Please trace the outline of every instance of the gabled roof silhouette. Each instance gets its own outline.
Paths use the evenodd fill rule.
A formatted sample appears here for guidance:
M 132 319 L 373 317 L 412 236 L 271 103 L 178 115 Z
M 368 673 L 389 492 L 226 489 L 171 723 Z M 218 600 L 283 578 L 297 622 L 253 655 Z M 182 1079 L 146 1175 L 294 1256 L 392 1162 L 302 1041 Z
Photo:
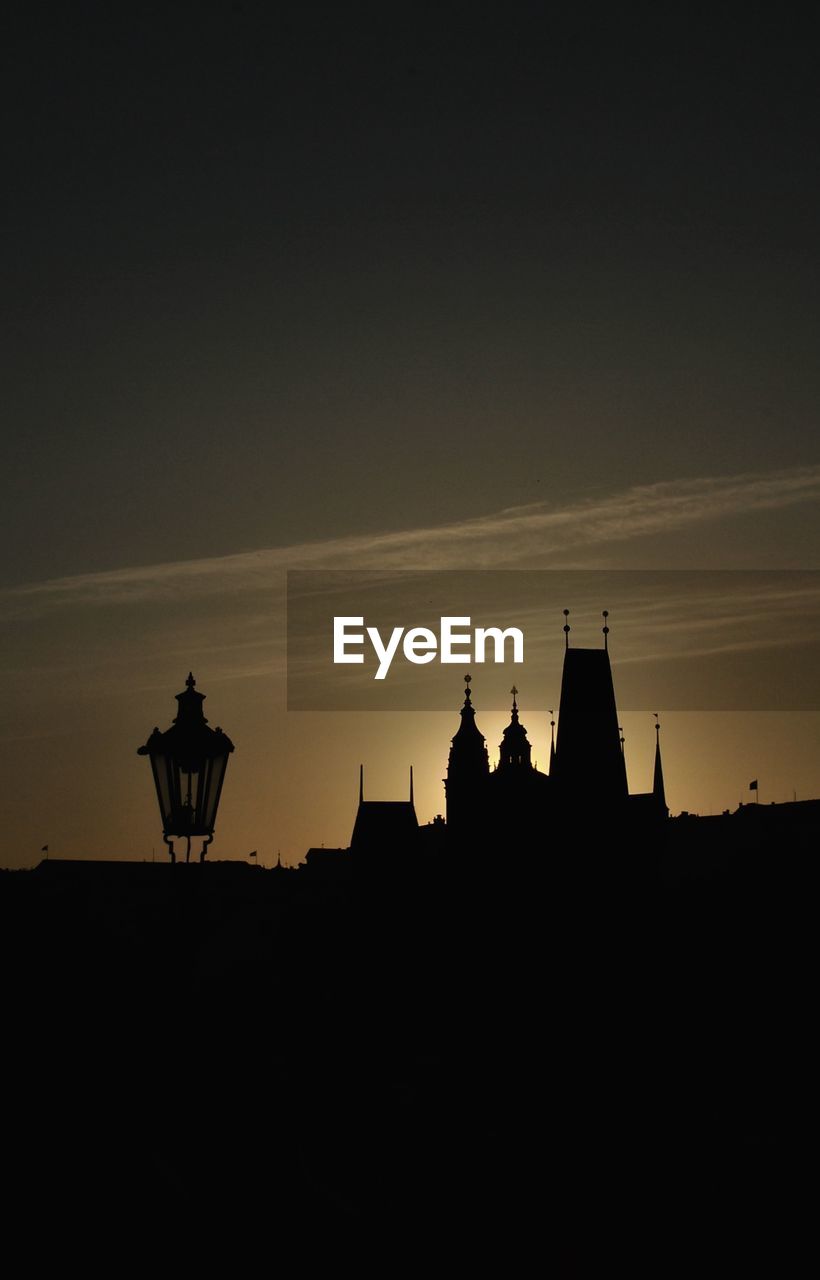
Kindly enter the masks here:
M 418 822 L 413 802 L 409 801 L 362 801 L 359 804 L 350 845 L 352 851 L 382 847 L 388 849 L 415 837 L 418 830 Z
M 409 801 L 364 801 L 363 765 L 360 766 L 359 803 L 350 846 L 351 851 L 375 850 L 382 847 L 400 846 L 407 843 L 417 835 L 419 827 L 414 805 L 413 792 L 413 771 L 411 766 Z

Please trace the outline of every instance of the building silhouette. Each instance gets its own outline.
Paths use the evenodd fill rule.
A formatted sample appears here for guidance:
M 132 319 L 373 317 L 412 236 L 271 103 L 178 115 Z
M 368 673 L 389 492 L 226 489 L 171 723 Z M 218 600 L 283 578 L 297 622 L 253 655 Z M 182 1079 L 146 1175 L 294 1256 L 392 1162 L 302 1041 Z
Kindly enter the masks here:
M 416 839 L 419 827 L 414 805 L 413 786 L 413 771 L 411 765 L 409 797 L 408 801 L 373 801 L 364 799 L 364 766 L 360 766 L 359 802 L 350 846 L 352 853 L 363 854 L 380 849 L 387 844 L 400 851 L 412 846 Z
M 657 824 L 668 816 L 658 726 L 652 791 L 629 795 L 624 754 L 605 630 L 605 645 L 599 649 L 570 648 L 567 624 L 557 741 L 552 720 L 549 773 L 543 773 L 532 763 L 532 747 L 520 717 L 517 688 L 513 685 L 510 721 L 503 732 L 497 765 L 491 769 L 486 741 L 477 724 L 468 675 L 459 728 L 452 739 L 445 782 L 447 823 L 452 841 L 464 845 L 502 839 L 543 839 L 545 821 L 587 828 L 597 826 L 642 828 Z
M 360 766 L 359 801 L 349 849 L 360 861 L 387 849 L 399 853 L 446 848 L 476 851 L 542 845 L 547 828 L 593 831 L 597 828 L 639 834 L 654 830 L 668 817 L 658 725 L 657 721 L 652 790 L 629 794 L 622 735 L 620 731 L 605 624 L 602 648 L 571 648 L 567 622 L 557 733 L 552 719 L 548 773 L 534 765 L 532 746 L 521 717 L 517 688 L 513 685 L 510 720 L 503 731 L 496 764 L 492 764 L 486 739 L 477 722 L 470 677 L 467 673 L 458 729 L 452 738 L 445 779 L 446 823 L 439 815 L 434 823 L 420 827 L 414 807 L 412 767 L 408 801 L 373 801 L 364 799 L 363 766 Z M 308 865 L 327 861 L 325 850 L 309 850 Z

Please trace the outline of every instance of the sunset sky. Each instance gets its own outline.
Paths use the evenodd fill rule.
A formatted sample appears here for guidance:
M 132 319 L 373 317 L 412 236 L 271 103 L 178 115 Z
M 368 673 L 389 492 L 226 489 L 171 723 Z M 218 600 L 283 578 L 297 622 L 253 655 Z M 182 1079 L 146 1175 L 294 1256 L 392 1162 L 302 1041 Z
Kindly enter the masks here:
M 231 3 L 19 7 L 4 34 L 4 433 L 0 758 L 4 798 L 0 864 L 31 866 L 47 842 L 53 856 L 144 857 L 163 847 L 147 763 L 135 754 L 155 724 L 167 728 L 189 668 L 208 697 L 206 714 L 235 740 L 212 856 L 299 860 L 310 845 L 348 843 L 362 760 L 370 798 L 402 798 L 413 763 L 420 821 L 444 810 L 441 782 L 461 700 L 461 669 L 452 666 L 452 711 L 286 711 L 285 599 L 288 569 L 819 570 L 820 494 L 815 40 L 792 11 L 718 18 L 707 8 L 562 12 L 544 4 L 263 4 Z M 761 599 L 732 598 L 718 637 L 688 608 L 617 612 L 610 601 L 545 600 L 537 640 L 561 655 L 563 606 L 577 611 L 577 643 L 598 644 L 601 608 L 610 607 L 616 695 L 644 641 L 647 664 L 694 652 L 706 661 L 719 650 L 761 695 L 752 709 L 732 710 L 732 693 L 694 711 L 653 706 L 623 713 L 631 789 L 650 786 L 654 709 L 662 718 L 668 798 L 673 811 L 733 809 L 759 777 L 761 802 L 820 796 L 820 712 L 802 682 L 787 700 L 775 674 L 818 643 L 816 592 L 780 592 L 771 579 Z M 473 679 L 479 725 L 494 750 L 505 722 L 501 706 L 515 673 L 487 668 Z M 522 717 L 543 767 L 555 690 L 529 703 L 522 685 Z

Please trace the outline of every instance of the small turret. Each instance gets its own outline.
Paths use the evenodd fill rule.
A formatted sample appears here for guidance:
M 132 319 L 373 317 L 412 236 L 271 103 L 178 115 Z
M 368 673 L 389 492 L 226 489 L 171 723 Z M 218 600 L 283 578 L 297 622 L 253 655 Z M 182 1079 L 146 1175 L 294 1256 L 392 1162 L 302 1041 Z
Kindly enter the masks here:
M 505 771 L 515 768 L 532 769 L 531 754 L 531 745 L 528 740 L 525 727 L 520 723 L 517 702 L 517 689 L 514 685 L 511 690 L 513 697 L 510 723 L 503 733 L 503 739 L 499 747 L 499 771 Z

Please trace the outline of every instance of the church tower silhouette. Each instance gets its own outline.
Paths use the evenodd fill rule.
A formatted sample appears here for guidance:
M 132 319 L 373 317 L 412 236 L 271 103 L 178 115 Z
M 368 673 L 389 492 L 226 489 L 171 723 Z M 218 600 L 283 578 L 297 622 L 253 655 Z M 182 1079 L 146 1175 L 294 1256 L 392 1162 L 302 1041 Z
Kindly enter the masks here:
M 568 620 L 564 625 L 565 649 L 555 758 L 551 773 L 560 794 L 563 807 L 572 809 L 588 804 L 591 799 L 610 808 L 622 806 L 629 794 L 608 647 L 609 626 L 604 626 L 604 647 L 596 649 L 570 647 L 570 628 Z
M 445 787 L 447 827 L 453 836 L 461 840 L 467 840 L 481 834 L 482 825 L 485 820 L 486 791 L 490 770 L 486 740 L 477 727 L 470 686 L 471 678 L 468 673 L 465 678 L 464 702 L 460 712 L 461 723 L 451 742 Z

